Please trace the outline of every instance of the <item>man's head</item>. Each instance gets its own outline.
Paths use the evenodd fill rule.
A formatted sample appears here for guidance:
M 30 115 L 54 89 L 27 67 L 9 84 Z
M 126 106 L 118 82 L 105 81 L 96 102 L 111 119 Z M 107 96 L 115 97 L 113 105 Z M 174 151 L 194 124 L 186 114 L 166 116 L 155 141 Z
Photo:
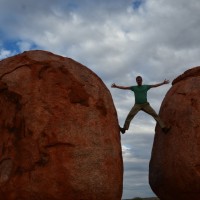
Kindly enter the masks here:
M 141 76 L 137 76 L 136 79 L 136 81 L 139 87 L 140 86 L 142 85 L 142 77 Z

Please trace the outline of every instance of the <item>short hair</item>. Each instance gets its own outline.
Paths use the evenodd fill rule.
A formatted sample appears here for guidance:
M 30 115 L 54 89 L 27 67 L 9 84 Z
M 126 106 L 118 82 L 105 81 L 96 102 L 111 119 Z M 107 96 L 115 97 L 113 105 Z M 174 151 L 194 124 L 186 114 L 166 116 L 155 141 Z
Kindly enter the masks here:
M 141 76 L 137 76 L 136 79 L 141 78 L 142 80 L 142 77 Z

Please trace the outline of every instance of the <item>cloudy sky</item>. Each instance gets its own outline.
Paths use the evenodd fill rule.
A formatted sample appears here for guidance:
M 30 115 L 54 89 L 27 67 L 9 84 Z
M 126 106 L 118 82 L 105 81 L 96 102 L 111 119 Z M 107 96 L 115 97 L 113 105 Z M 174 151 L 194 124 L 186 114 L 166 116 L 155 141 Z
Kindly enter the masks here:
M 26 50 L 37 49 L 43 49 L 64 56 L 69 57 L 85 65 L 96 73 L 104 82 L 111 92 L 118 114 L 120 124 L 123 125 L 124 119 L 134 103 L 134 95 L 130 91 L 114 89 L 109 86 L 114 82 L 120 85 L 129 86 L 135 84 L 135 77 L 139 75 L 143 76 L 144 83 L 151 84 L 162 82 L 165 78 L 171 81 L 180 74 L 189 68 L 200 65 L 200 0 L 164 0 L 42 0 L 38 1 L 28 0 L 0 0 L 0 59 L 8 57 L 22 52 Z M 153 142 L 155 122 L 151 117 L 141 111 L 134 119 L 128 132 L 122 136 L 122 141 L 124 165 L 124 187 L 123 198 L 155 196 L 148 185 L 148 166 Z M 158 112 L 162 101 L 166 93 L 171 86 L 170 84 L 149 90 L 148 99 L 154 109 Z

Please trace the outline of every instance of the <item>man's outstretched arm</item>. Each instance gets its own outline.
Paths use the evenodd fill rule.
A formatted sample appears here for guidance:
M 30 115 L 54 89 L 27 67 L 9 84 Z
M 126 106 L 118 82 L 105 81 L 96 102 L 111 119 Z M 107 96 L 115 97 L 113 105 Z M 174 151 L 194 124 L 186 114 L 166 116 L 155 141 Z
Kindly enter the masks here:
M 171 81 L 165 79 L 162 83 L 154 84 L 156 85 L 151 85 L 151 88 L 157 87 L 161 86 L 165 84 L 167 84 Z
M 131 86 L 126 87 L 128 86 L 119 86 L 114 83 L 110 86 L 113 88 L 124 89 L 130 90 L 131 88 Z

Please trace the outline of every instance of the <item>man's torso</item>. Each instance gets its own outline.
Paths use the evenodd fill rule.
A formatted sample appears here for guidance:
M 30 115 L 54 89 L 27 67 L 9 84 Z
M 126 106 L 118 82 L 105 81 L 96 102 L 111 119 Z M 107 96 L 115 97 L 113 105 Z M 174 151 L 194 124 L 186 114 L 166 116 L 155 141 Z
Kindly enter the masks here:
M 147 92 L 150 88 L 150 85 L 143 85 L 139 86 L 132 86 L 131 89 L 134 93 L 135 95 L 135 102 L 136 104 L 140 104 L 147 103 Z

